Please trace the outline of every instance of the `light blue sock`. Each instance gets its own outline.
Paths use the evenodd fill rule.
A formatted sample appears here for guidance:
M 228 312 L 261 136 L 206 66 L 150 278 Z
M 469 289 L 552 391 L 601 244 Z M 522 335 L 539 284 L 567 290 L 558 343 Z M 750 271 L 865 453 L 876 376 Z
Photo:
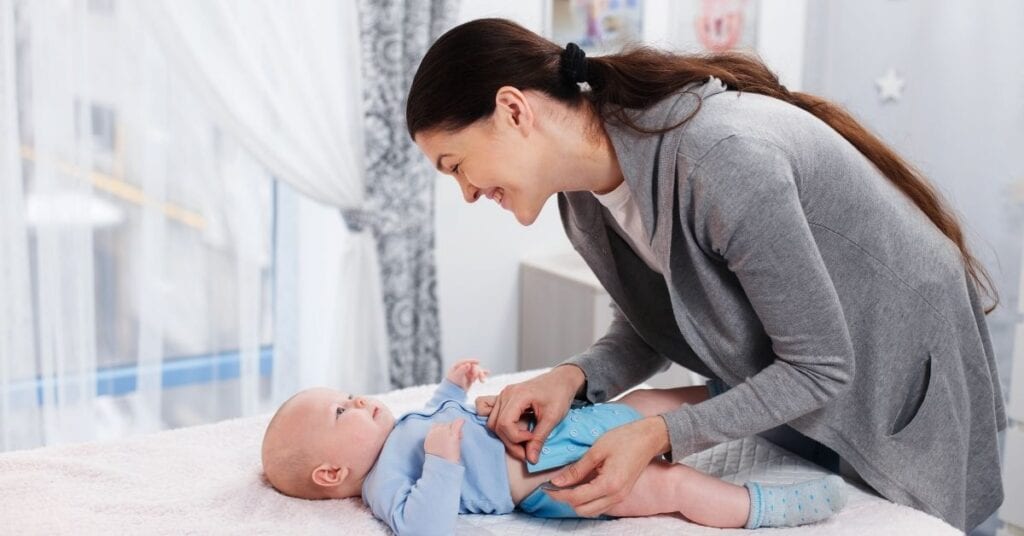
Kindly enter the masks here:
M 746 528 L 796 526 L 816 522 L 827 518 L 841 510 L 846 503 L 846 493 L 843 479 L 836 475 L 831 475 L 826 477 L 789 485 L 773 486 L 752 482 L 745 483 L 749 493 L 751 504 Z

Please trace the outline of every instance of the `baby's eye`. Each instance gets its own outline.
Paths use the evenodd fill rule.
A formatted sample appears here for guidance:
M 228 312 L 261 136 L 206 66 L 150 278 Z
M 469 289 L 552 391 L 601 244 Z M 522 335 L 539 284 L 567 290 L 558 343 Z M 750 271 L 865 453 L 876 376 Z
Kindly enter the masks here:
M 345 410 L 345 409 L 339 406 L 336 410 L 336 416 L 341 416 Z

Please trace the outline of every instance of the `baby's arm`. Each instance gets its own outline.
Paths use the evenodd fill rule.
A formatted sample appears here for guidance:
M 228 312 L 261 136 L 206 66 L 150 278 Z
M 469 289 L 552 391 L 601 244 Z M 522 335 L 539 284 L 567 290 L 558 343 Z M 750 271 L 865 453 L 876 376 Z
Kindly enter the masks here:
M 453 365 L 446 377 L 439 385 L 433 396 L 427 404 L 427 408 L 435 408 L 446 400 L 452 400 L 462 403 L 466 403 L 466 392 L 476 380 L 483 381 L 489 372 L 479 366 L 479 361 L 475 359 L 466 359 L 458 362 Z
M 375 514 L 384 520 L 398 536 L 429 534 L 447 535 L 455 533 L 455 524 L 459 511 L 461 488 L 465 468 L 459 463 L 463 421 L 460 419 L 452 422 L 435 424 L 424 441 L 424 462 L 420 477 L 414 481 L 403 475 L 394 475 L 397 481 L 392 481 L 396 486 L 396 490 L 378 494 L 385 499 L 383 504 L 374 504 L 375 500 L 370 501 Z

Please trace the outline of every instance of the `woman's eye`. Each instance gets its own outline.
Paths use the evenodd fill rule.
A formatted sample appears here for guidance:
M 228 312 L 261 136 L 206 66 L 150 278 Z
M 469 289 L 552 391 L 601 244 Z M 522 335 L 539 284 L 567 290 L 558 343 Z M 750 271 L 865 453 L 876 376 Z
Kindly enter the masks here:
M 459 169 L 459 163 L 452 168 L 452 172 L 453 174 L 457 174 Z

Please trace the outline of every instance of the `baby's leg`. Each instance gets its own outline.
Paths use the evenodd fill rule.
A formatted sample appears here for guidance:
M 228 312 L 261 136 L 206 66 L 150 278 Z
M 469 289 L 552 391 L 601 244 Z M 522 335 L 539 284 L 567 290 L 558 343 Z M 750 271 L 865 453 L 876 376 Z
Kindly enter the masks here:
M 619 517 L 633 517 L 678 512 L 694 522 L 713 527 L 727 528 L 744 527 L 749 528 L 795 526 L 821 521 L 840 511 L 845 504 L 846 496 L 843 480 L 837 474 L 788 485 L 768 485 L 750 482 L 741 487 L 704 474 L 688 466 L 656 461 L 644 469 L 629 495 L 607 513 Z
M 656 458 L 643 471 L 626 499 L 611 509 L 608 514 L 619 517 L 634 517 L 679 512 L 692 521 L 708 526 L 727 528 L 744 527 L 749 514 L 750 503 L 749 494 L 745 487 L 735 485 L 702 473 L 688 466 L 665 462 Z M 710 398 L 706 386 L 690 386 L 670 389 L 639 389 L 626 394 L 616 402 L 628 405 L 645 417 L 659 415 L 685 404 L 696 404 Z
M 750 500 L 747 489 L 704 474 L 688 466 L 658 461 L 654 461 L 644 469 L 631 491 L 623 501 L 606 513 L 618 517 L 635 517 L 678 512 L 694 522 L 708 526 L 724 528 L 737 528 L 745 526 L 749 516 Z
M 614 402 L 622 403 L 628 405 L 645 417 L 657 415 L 673 410 L 684 404 L 697 404 L 709 398 L 708 391 L 705 386 L 691 386 L 669 389 L 639 389 L 628 393 Z

